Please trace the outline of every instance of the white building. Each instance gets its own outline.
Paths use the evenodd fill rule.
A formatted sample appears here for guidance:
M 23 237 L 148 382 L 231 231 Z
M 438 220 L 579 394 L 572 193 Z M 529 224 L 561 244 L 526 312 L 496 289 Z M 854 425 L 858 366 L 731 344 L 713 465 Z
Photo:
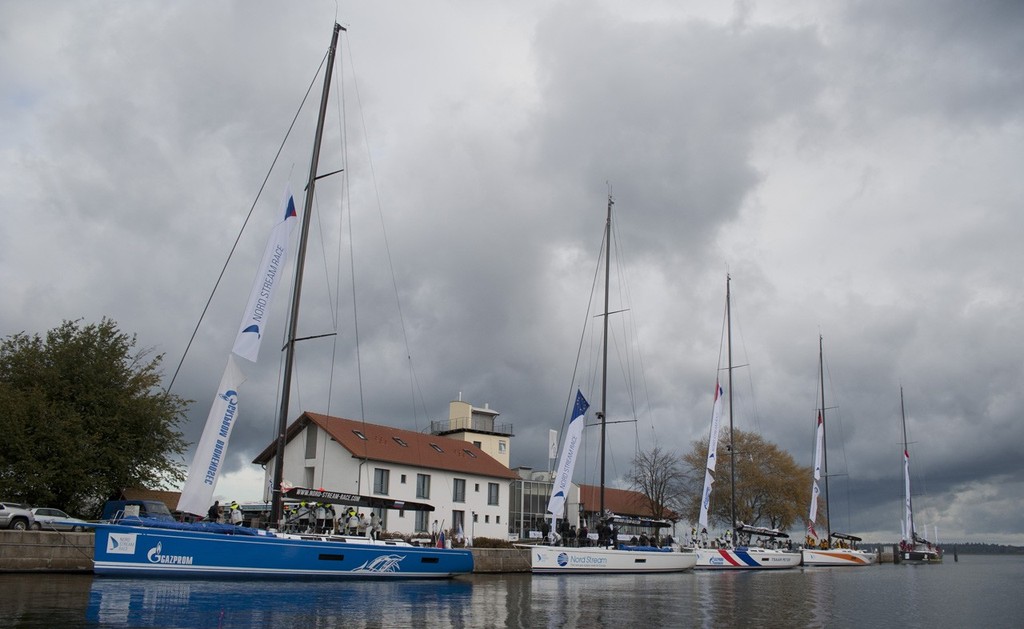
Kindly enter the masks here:
M 431 533 L 435 520 L 441 529 L 457 531 L 461 525 L 467 536 L 505 539 L 509 529 L 509 495 L 511 482 L 519 476 L 486 452 L 467 434 L 472 428 L 457 421 L 444 432 L 458 433 L 462 440 L 435 434 L 426 434 L 309 412 L 305 412 L 287 428 L 283 475 L 286 482 L 296 486 L 430 504 L 436 509 L 432 512 L 376 509 L 385 531 L 411 535 Z M 272 482 L 275 444 L 271 444 L 253 461 L 266 467 L 266 487 Z M 507 458 L 509 434 L 492 432 L 484 440 L 496 455 L 502 448 Z M 452 415 L 466 411 L 460 403 L 453 402 Z

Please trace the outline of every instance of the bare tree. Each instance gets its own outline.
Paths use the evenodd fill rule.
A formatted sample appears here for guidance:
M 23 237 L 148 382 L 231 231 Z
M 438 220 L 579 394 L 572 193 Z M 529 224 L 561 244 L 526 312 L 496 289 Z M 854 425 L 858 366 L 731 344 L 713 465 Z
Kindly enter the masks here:
M 648 503 L 651 515 L 655 518 L 678 521 L 680 517 L 680 499 L 684 483 L 684 476 L 680 466 L 680 458 L 676 453 L 663 450 L 655 445 L 651 450 L 639 452 L 634 459 L 630 470 L 626 476 L 632 489 L 644 495 Z

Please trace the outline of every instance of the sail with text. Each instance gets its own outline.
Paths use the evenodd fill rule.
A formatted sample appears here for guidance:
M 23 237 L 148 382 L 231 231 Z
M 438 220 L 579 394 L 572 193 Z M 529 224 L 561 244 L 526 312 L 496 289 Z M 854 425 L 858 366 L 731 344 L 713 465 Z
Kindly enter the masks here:
M 212 503 L 213 493 L 226 457 L 226 451 L 229 438 L 238 417 L 238 389 L 245 379 L 233 356 L 229 354 L 227 365 L 209 414 L 178 503 L 178 510 L 197 515 L 205 514 Z
M 565 442 L 560 456 L 551 497 L 546 510 L 555 517 L 559 517 L 563 514 L 564 506 L 571 481 L 576 458 L 582 441 L 582 434 L 585 421 L 584 417 L 590 405 L 578 389 L 572 416 L 565 437 Z
M 815 443 L 815 454 L 812 487 L 812 492 L 808 522 L 808 531 L 812 536 L 817 537 L 814 527 L 817 515 L 818 499 L 820 492 L 818 482 L 821 477 L 821 472 L 823 452 L 824 432 L 823 417 L 819 410 L 817 417 L 817 421 Z
M 710 434 L 705 479 L 702 494 L 699 523 L 704 530 L 708 527 L 708 514 L 717 458 L 717 447 L 720 429 L 724 390 L 716 380 L 711 430 Z
M 254 280 L 247 306 L 232 350 L 235 354 L 252 362 L 256 362 L 274 291 L 284 274 L 284 267 L 287 257 L 289 239 L 297 220 L 294 198 L 288 186 L 282 205 L 283 216 L 281 221 L 274 227 L 268 240 L 259 270 Z
M 289 185 L 286 189 L 282 205 L 283 217 L 273 229 L 267 243 L 259 272 L 256 276 L 237 336 L 193 459 L 178 505 L 180 511 L 198 515 L 206 514 L 224 463 L 231 431 L 238 418 L 238 389 L 246 378 L 234 357 L 236 355 L 252 362 L 256 361 L 274 290 L 283 274 L 291 231 L 297 221 L 294 199 Z

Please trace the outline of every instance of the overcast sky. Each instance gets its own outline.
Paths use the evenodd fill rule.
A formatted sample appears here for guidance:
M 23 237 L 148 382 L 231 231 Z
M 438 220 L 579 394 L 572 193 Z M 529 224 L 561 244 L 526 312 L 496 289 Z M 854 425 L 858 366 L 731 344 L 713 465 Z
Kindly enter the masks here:
M 614 426 L 609 477 L 622 478 L 637 447 L 685 451 L 708 431 L 719 358 L 726 273 L 733 277 L 734 343 L 738 426 L 758 432 L 811 465 L 819 333 L 825 345 L 834 527 L 880 541 L 898 537 L 902 494 L 900 386 L 905 392 L 918 528 L 938 526 L 940 539 L 1024 544 L 1022 267 L 1024 119 L 1024 5 L 1014 1 L 884 0 L 853 2 L 447 2 L 3 2 L 0 6 L 0 202 L 6 210 L 0 237 L 0 334 L 45 332 L 67 319 L 112 320 L 163 355 L 168 382 L 267 172 L 270 178 L 172 390 L 195 402 L 184 430 L 190 442 L 198 440 L 286 183 L 302 200 L 319 81 L 273 171 L 270 164 L 326 50 L 335 18 L 349 29 L 341 46 L 339 91 L 333 92 L 321 171 L 348 169 L 318 188 L 301 334 L 332 331 L 327 288 L 341 296 L 337 339 L 305 342 L 292 411 L 312 410 L 417 430 L 446 417 L 450 399 L 488 405 L 514 426 L 511 464 L 546 468 L 548 429 L 560 429 L 599 257 L 608 188 L 614 194 L 616 240 L 629 298 L 620 304 L 639 353 L 632 404 L 620 388 L 610 392 L 609 417 L 638 421 Z M 273 438 L 284 300 L 279 298 L 258 366 L 248 366 L 228 467 L 217 494 L 229 499 L 258 499 L 261 471 L 248 462 Z M 355 370 L 353 309 L 358 314 L 361 379 Z M 333 396 L 325 395 L 331 352 L 336 352 Z M 326 246 L 339 228 L 354 248 Z M 347 128 L 347 154 L 341 153 L 340 120 Z M 580 475 L 594 474 L 595 462 L 583 461 Z

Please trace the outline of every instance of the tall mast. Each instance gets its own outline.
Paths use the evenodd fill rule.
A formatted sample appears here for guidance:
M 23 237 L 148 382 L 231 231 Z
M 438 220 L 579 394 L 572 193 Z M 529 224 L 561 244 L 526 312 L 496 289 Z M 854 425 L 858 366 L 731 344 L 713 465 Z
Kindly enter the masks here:
M 906 431 L 905 412 L 903 389 L 901 385 L 900 389 L 901 407 L 901 414 L 904 448 L 905 480 L 906 498 L 905 496 L 906 514 L 905 513 L 908 526 L 906 533 L 913 544 L 915 540 L 915 534 L 913 528 L 913 514 L 909 470 L 909 455 Z
M 828 540 L 831 544 L 831 524 L 829 512 L 828 468 L 827 461 L 827 434 L 825 418 L 825 394 L 823 364 L 823 338 L 819 333 L 819 361 L 821 396 L 821 406 L 820 410 L 822 423 L 822 451 L 824 474 L 825 500 L 825 510 Z
M 730 287 L 731 277 L 727 273 L 727 300 L 726 304 L 727 324 L 727 350 L 728 370 L 727 374 L 729 406 L 729 423 L 730 431 L 729 436 L 730 470 L 731 485 L 730 500 L 732 526 L 731 531 L 731 540 L 734 548 L 737 542 L 736 529 L 735 473 L 735 451 L 733 437 L 733 403 L 731 333 L 731 302 Z
M 600 459 L 601 464 L 600 481 L 600 512 L 603 516 L 605 509 L 605 460 L 606 426 L 607 378 L 608 348 L 609 308 L 610 262 L 611 214 L 614 201 L 610 193 L 608 197 L 605 236 L 606 249 L 605 254 L 605 293 L 604 300 L 602 378 L 601 409 L 601 420 Z
M 288 327 L 285 346 L 285 361 L 282 385 L 281 403 L 278 415 L 278 428 L 272 496 L 272 513 L 271 522 L 279 524 L 282 513 L 282 499 L 281 484 L 283 480 L 283 466 L 289 408 L 291 383 L 298 323 L 299 307 L 308 234 L 323 131 L 339 33 L 345 29 L 340 24 L 335 24 L 329 49 L 311 161 L 307 181 L 305 198 L 293 286 Z

